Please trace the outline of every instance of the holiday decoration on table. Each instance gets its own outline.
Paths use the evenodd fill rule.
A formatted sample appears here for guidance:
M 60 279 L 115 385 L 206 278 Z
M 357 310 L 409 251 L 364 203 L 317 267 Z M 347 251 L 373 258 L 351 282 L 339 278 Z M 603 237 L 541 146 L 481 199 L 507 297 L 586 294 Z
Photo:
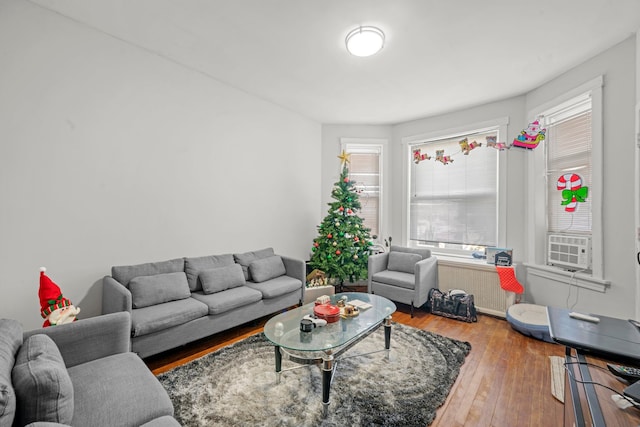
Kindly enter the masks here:
M 513 146 L 521 147 L 523 148 L 532 149 L 536 148 L 541 141 L 545 139 L 546 129 L 541 129 L 540 125 L 538 120 L 535 120 L 525 129 L 513 140 Z
M 75 321 L 77 316 L 80 312 L 80 308 L 73 305 L 70 300 L 64 298 L 60 289 L 57 284 L 52 281 L 45 273 L 47 268 L 41 266 L 40 273 L 40 280 L 39 295 L 41 310 L 41 315 L 44 320 L 43 327 L 68 323 Z
M 565 206 L 565 211 L 570 213 L 575 211 L 578 203 L 585 202 L 588 196 L 588 187 L 582 185 L 582 179 L 579 175 L 572 173 L 568 173 L 559 177 L 557 181 L 557 190 L 562 190 L 562 199 L 561 205 Z
M 311 268 L 320 270 L 325 273 L 327 278 L 336 280 L 340 285 L 346 280 L 352 282 L 367 278 L 367 270 L 369 250 L 371 243 L 370 230 L 363 225 L 363 219 L 357 215 L 361 207 L 360 200 L 353 181 L 349 177 L 348 163 L 350 155 L 343 152 L 339 157 L 343 168 L 339 179 L 334 185 L 331 196 L 335 200 L 329 204 L 328 214 L 318 227 L 318 236 L 313 241 L 311 258 L 309 264 Z

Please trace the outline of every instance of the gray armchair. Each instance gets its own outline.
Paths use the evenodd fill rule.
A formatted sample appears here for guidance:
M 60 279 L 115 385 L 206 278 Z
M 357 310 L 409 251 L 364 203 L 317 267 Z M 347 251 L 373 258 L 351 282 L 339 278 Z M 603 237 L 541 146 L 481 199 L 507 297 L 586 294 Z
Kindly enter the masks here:
M 382 296 L 394 301 L 411 305 L 411 317 L 413 317 L 413 307 L 420 307 L 427 301 L 430 288 L 438 288 L 438 279 L 437 258 L 431 255 L 430 249 L 421 249 L 396 246 L 391 246 L 390 252 L 370 256 L 368 262 L 368 292 L 374 294 Z

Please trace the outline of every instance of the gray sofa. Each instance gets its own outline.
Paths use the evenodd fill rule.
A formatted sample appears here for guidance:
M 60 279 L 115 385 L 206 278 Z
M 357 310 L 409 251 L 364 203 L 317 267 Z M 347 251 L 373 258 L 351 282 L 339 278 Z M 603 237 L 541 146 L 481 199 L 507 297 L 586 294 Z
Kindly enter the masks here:
M 179 258 L 166 261 L 125 266 L 112 266 L 111 276 L 106 276 L 103 281 L 103 313 L 126 311 L 130 313 L 132 321 L 131 336 L 132 351 L 144 358 L 191 342 L 299 304 L 304 301 L 305 279 L 305 261 L 275 254 L 272 248 L 265 248 L 257 251 L 190 258 Z
M 180 426 L 173 416 L 173 406 L 166 391 L 140 358 L 129 350 L 130 317 L 128 313 L 122 312 L 80 320 L 72 323 L 24 332 L 18 321 L 0 318 L 0 426 L 110 426 L 142 426 L 149 427 Z

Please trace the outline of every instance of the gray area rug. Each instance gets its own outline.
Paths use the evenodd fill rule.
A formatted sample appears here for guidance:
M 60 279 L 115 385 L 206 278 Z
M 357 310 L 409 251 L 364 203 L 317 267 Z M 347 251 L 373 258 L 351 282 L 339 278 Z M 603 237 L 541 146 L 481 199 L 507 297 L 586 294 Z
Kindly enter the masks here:
M 184 426 L 424 426 L 431 424 L 435 417 L 436 409 L 443 404 L 471 348 L 470 344 L 399 324 L 393 324 L 390 360 L 381 352 L 339 361 L 332 385 L 329 412 L 326 418 L 322 418 L 321 366 L 312 365 L 282 373 L 280 385 L 275 382 L 274 348 L 261 333 L 255 335 L 158 376 L 161 382 L 168 391 L 175 408 L 175 417 Z M 344 356 L 384 349 L 384 328 L 381 327 L 349 350 Z M 299 365 L 283 358 L 283 369 Z

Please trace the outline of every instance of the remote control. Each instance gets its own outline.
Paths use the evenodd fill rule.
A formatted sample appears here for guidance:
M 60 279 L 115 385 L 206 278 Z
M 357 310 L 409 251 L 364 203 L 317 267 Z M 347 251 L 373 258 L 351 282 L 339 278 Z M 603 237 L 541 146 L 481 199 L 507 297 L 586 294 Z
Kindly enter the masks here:
M 607 366 L 611 373 L 616 376 L 622 378 L 626 380 L 630 383 L 636 382 L 636 381 L 640 380 L 640 368 L 619 365 L 607 363 Z
M 573 318 L 590 322 L 595 323 L 597 323 L 601 320 L 597 317 L 577 312 L 571 312 L 570 311 L 569 316 Z

